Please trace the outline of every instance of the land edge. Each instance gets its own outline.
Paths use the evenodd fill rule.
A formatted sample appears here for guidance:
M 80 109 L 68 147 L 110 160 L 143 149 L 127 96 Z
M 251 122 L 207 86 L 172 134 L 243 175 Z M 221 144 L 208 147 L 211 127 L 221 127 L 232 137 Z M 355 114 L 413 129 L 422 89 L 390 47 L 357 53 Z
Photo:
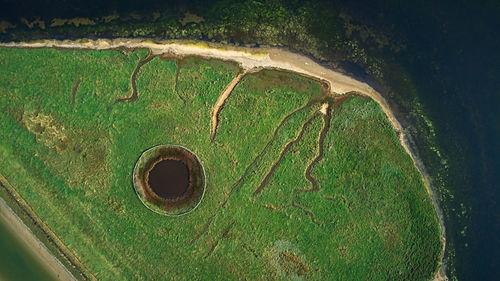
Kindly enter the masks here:
M 27 246 L 35 258 L 40 260 L 42 265 L 55 277 L 61 280 L 78 280 L 75 276 L 79 275 L 83 280 L 97 280 L 72 252 L 43 221 L 31 208 L 28 204 L 0 172 L 0 190 L 10 198 L 0 198 L 0 220 L 15 233 L 25 246 Z M 8 206 L 11 201 L 24 215 L 18 214 L 13 210 L 14 206 Z M 41 231 L 40 236 L 34 233 L 34 229 Z M 46 245 L 40 238 L 40 237 L 46 237 Z M 74 272 L 69 271 L 68 265 L 72 267 Z M 26 223 L 23 219 L 30 221 L 32 223 Z M 52 250 L 47 246 L 49 243 L 52 248 Z M 53 252 L 56 251 L 57 255 Z
M 438 216 L 441 233 L 442 248 L 440 256 L 440 261 L 433 281 L 447 280 L 445 259 L 446 243 L 444 221 L 442 211 L 438 203 L 436 193 L 432 184 L 432 180 L 426 171 L 424 165 L 411 148 L 404 130 L 382 95 L 366 83 L 360 81 L 334 70 L 321 65 L 308 57 L 282 48 L 272 47 L 263 47 L 255 48 L 225 45 L 203 41 L 134 39 L 127 38 L 105 39 L 88 39 L 84 38 L 77 40 L 60 40 L 50 39 L 21 42 L 1 42 L 0 47 L 13 48 L 47 48 L 70 49 L 98 50 L 127 49 L 149 49 L 153 55 L 191 56 L 237 62 L 244 72 L 262 69 L 272 69 L 292 72 L 304 76 L 326 82 L 329 87 L 330 94 L 337 95 L 344 95 L 352 92 L 371 98 L 380 106 L 390 123 L 399 139 L 401 145 L 409 155 L 420 174 Z
M 31 254 L 48 272 L 53 278 L 66 281 L 69 280 L 78 280 L 69 271 L 50 251 L 45 245 L 22 221 L 17 215 L 9 206 L 1 196 L 0 199 L 0 221 L 17 236 L 18 240 Z

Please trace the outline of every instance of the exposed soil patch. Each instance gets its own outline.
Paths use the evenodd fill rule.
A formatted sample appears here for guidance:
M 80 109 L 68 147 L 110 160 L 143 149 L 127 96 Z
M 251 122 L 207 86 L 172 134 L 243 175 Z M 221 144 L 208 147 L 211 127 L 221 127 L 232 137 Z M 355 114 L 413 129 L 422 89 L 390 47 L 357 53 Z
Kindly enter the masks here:
M 75 83 L 73 87 L 71 96 L 71 100 L 74 104 L 76 96 L 79 86 L 81 82 L 82 81 L 78 79 Z
M 283 158 L 286 153 L 292 146 L 294 144 L 300 141 L 305 133 L 305 129 L 310 125 L 311 125 L 314 120 L 317 115 L 318 117 L 318 112 L 316 112 L 310 116 L 302 125 L 301 129 L 298 135 L 292 140 L 287 143 L 281 152 L 278 158 L 273 164 L 262 181 L 253 193 L 254 196 L 258 195 L 262 191 L 269 181 L 274 171 L 281 162 Z
M 241 80 L 246 73 L 247 72 L 242 72 L 237 75 L 230 83 L 225 89 L 219 97 L 212 111 L 212 115 L 211 128 L 210 137 L 212 141 L 214 141 L 216 135 L 219 117 L 220 109 L 224 106 L 225 102 L 227 99 L 231 94 L 233 90 L 236 86 Z
M 130 102 L 135 101 L 138 97 L 138 92 L 136 83 L 137 77 L 137 75 L 142 66 L 143 66 L 153 59 L 156 56 L 152 55 L 151 49 L 150 51 L 149 49 L 147 54 L 144 58 L 139 61 L 133 73 L 132 72 L 131 80 L 132 92 L 130 96 L 129 97 L 125 97 L 117 98 L 114 103 L 123 102 Z
M 203 197 L 205 186 L 205 176 L 203 168 L 197 157 L 191 152 L 184 147 L 171 145 L 159 145 L 145 151 L 140 157 L 136 164 L 133 177 L 134 187 L 139 197 L 146 207 L 158 213 L 171 216 L 181 215 L 189 212 L 197 206 Z
M 302 276 L 306 274 L 307 272 L 311 271 L 311 268 L 302 261 L 299 256 L 289 251 L 282 251 L 279 255 L 279 260 L 280 266 L 286 270 L 287 271 L 296 273 L 298 276 Z

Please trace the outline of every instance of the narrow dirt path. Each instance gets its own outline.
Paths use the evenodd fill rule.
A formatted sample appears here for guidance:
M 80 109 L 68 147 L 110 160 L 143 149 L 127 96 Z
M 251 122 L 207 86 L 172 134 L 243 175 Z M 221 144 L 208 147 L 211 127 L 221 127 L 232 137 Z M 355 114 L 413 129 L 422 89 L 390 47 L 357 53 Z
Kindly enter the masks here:
M 323 126 L 320 132 L 318 139 L 318 152 L 316 156 L 310 163 L 307 167 L 304 174 L 307 180 L 311 183 L 311 187 L 307 189 L 297 190 L 298 191 L 315 191 L 319 190 L 319 186 L 317 181 L 311 174 L 312 169 L 322 158 L 324 154 L 324 142 L 327 134 L 330 128 L 331 114 L 331 110 L 330 106 L 326 103 L 326 106 L 323 106 L 320 111 L 322 113 L 323 122 Z
M 202 236 L 206 234 L 207 234 L 208 231 L 215 217 L 215 215 L 212 215 L 207 221 L 199 232 L 193 238 L 190 242 L 189 244 L 193 244 L 195 242 Z
M 311 221 L 315 224 L 319 226 L 324 226 L 322 225 L 324 224 L 317 220 L 314 214 L 314 213 L 306 208 L 300 205 L 299 205 L 293 200 L 290 205 L 290 207 L 292 207 L 296 208 L 300 210 L 310 217 Z
M 324 154 L 324 142 L 327 134 L 330 128 L 331 120 L 331 107 L 328 103 L 324 103 L 320 110 L 322 114 L 323 122 L 323 126 L 320 132 L 318 139 L 318 152 L 316 156 L 309 164 L 306 168 L 304 174 L 306 178 L 311 184 L 311 188 L 299 189 L 294 189 L 292 196 L 292 201 L 290 205 L 292 207 L 298 208 L 308 215 L 311 218 L 312 222 L 320 226 L 324 225 L 316 219 L 313 212 L 300 205 L 295 201 L 295 197 L 297 193 L 302 192 L 312 192 L 319 191 L 319 185 L 317 179 L 311 175 L 312 168 L 321 160 Z
M 79 86 L 81 82 L 81 81 L 79 78 L 75 83 L 72 90 L 71 95 L 71 102 L 74 103 L 75 103 L 76 96 Z
M 238 180 L 232 185 L 229 193 L 224 201 L 221 205 L 224 209 L 227 203 L 234 191 L 241 183 L 247 176 L 248 174 L 255 165 L 263 156 L 269 148 L 272 143 L 276 138 L 280 130 L 286 123 L 294 114 L 311 106 L 313 102 L 310 102 L 305 105 L 291 112 L 283 118 L 279 125 L 275 128 L 273 135 L 266 144 L 264 148 L 260 152 L 247 167 L 244 172 Z
M 131 81 L 132 91 L 131 95 L 128 97 L 117 98 L 114 103 L 123 102 L 131 102 L 135 101 L 138 97 L 137 85 L 136 84 L 137 75 L 142 66 L 143 66 L 153 59 L 154 57 L 151 50 L 150 51 L 149 49 L 147 54 L 144 58 L 140 60 L 135 69 L 131 77 Z
M 248 71 L 243 71 L 236 76 L 226 87 L 217 100 L 215 105 L 214 106 L 212 111 L 211 126 L 210 137 L 211 141 L 214 141 L 215 139 L 218 124 L 219 114 L 221 109 L 225 103 L 227 99 L 231 94 L 233 90 L 247 72 Z
M 222 233 L 212 245 L 209 250 L 205 257 L 206 258 L 210 257 L 216 248 L 219 244 L 222 239 L 227 238 L 230 231 L 236 222 L 234 221 L 232 221 L 224 230 Z
M 317 181 L 311 174 L 312 169 L 322 158 L 324 154 L 324 142 L 326 135 L 330 128 L 331 114 L 331 107 L 329 103 L 324 103 L 319 110 L 322 115 L 323 121 L 323 125 L 320 131 L 318 139 L 318 152 L 314 159 L 312 160 L 306 168 L 304 174 L 307 180 L 311 183 L 311 187 L 302 189 L 298 188 L 292 191 L 292 199 L 290 204 L 284 205 L 278 207 L 268 204 L 264 204 L 263 207 L 276 211 L 283 210 L 290 207 L 299 209 L 300 210 L 310 217 L 311 221 L 315 224 L 319 226 L 323 226 L 323 223 L 317 220 L 313 212 L 302 206 L 298 204 L 295 200 L 295 195 L 299 192 L 310 192 L 319 190 L 319 185 Z M 261 184 L 263 190 L 264 180 Z M 270 176 L 272 171 L 267 174 Z M 278 162 L 275 162 L 277 166 Z
M 305 133 L 306 128 L 310 125 L 311 125 L 314 120 L 318 115 L 318 111 L 317 111 L 311 115 L 302 125 L 301 129 L 296 137 L 287 143 L 281 152 L 278 158 L 272 165 L 268 172 L 257 188 L 255 190 L 253 193 L 254 196 L 257 196 L 262 191 L 269 181 L 274 171 L 281 162 L 283 158 L 286 153 L 291 147 L 294 144 L 301 140 Z

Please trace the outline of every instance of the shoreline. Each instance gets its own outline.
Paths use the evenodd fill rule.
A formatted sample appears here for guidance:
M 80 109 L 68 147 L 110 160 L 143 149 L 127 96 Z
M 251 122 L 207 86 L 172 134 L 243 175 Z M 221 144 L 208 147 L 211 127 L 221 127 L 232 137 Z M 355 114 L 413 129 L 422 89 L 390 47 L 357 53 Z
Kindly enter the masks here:
M 37 249 L 43 252 L 44 258 L 40 260 L 42 264 L 60 280 L 77 280 L 76 275 L 82 278 L 79 280 L 97 280 L 59 238 L 41 219 L 31 208 L 4 176 L 0 172 L 0 188 L 2 193 L 6 193 L 9 199 L 0 197 L 5 205 L 0 207 L 0 211 L 1 219 L 10 219 L 5 221 L 5 225 L 11 229 L 17 235 L 21 234 L 19 238 L 24 238 L 22 242 L 27 243 L 27 247 L 34 251 Z M 34 252 L 33 258 L 37 258 L 38 253 Z M 18 214 L 13 209 L 19 207 Z M 41 233 L 34 233 L 39 231 Z
M 304 76 L 326 82 L 330 95 L 343 95 L 351 93 L 356 93 L 371 98 L 380 106 L 390 123 L 399 139 L 400 143 L 412 160 L 422 179 L 438 217 L 441 233 L 441 239 L 443 246 L 440 256 L 439 266 L 433 280 L 448 280 L 445 273 L 446 269 L 444 261 L 444 255 L 446 246 L 445 229 L 442 211 L 439 206 L 432 184 L 432 180 L 426 172 L 423 164 L 416 156 L 402 127 L 383 96 L 369 85 L 332 69 L 323 66 L 308 57 L 280 48 L 269 47 L 263 48 L 238 47 L 200 41 L 190 41 L 168 40 L 161 41 L 146 39 L 102 39 L 92 40 L 88 39 L 72 40 L 41 40 L 29 42 L 20 42 L 0 43 L 0 47 L 17 48 L 47 48 L 70 49 L 99 50 L 107 50 L 124 48 L 129 49 L 149 49 L 152 55 L 171 55 L 183 57 L 188 56 L 195 56 L 204 58 L 236 62 L 244 72 L 265 69 L 273 69 L 283 71 L 289 71 Z
M 0 219 L 4 224 L 13 234 L 17 236 L 18 240 L 36 260 L 38 260 L 42 266 L 46 268 L 50 275 L 58 280 L 71 281 L 77 280 L 69 271 L 50 251 L 43 242 L 38 239 L 35 234 L 31 231 L 8 205 L 6 201 L 0 196 Z

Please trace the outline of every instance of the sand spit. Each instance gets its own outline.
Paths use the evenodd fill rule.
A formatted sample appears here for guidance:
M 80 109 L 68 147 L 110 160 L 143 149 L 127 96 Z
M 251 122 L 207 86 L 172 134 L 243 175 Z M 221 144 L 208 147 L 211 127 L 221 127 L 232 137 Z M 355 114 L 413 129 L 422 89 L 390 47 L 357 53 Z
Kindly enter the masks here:
M 410 156 L 421 175 L 425 186 L 431 198 L 439 218 L 442 233 L 443 249 L 441 256 L 443 258 L 445 246 L 445 228 L 442 213 L 431 185 L 431 180 L 425 172 L 424 166 L 415 156 L 410 147 L 402 127 L 391 110 L 382 95 L 367 84 L 341 73 L 325 67 L 319 64 L 308 57 L 280 48 L 259 48 L 237 47 L 199 41 L 160 40 L 140 39 L 102 39 L 92 40 L 88 39 L 72 40 L 41 40 L 29 42 L 20 42 L 0 43 L 0 47 L 25 48 L 34 48 L 55 47 L 63 49 L 77 49 L 104 50 L 125 48 L 130 49 L 150 49 L 153 55 L 166 55 L 183 57 L 188 56 L 196 56 L 211 59 L 216 59 L 235 62 L 246 72 L 253 72 L 262 69 L 272 69 L 288 71 L 326 82 L 332 95 L 342 95 L 354 92 L 371 98 L 377 102 L 387 117 L 399 138 L 400 143 Z M 442 263 L 433 280 L 447 280 Z

